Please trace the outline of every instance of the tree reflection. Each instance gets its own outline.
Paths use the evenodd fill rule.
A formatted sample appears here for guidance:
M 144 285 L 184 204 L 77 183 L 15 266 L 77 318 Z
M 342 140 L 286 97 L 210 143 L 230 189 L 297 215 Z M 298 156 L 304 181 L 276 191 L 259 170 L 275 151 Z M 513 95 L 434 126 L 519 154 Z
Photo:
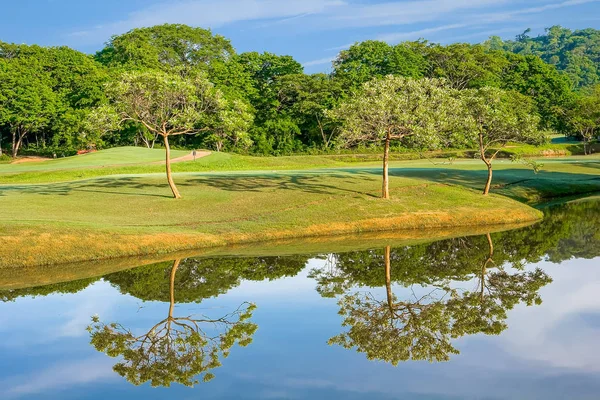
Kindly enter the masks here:
M 253 335 L 257 328 L 256 324 L 249 322 L 256 305 L 249 303 L 244 303 L 234 311 L 218 318 L 213 318 L 206 316 L 192 316 L 178 317 L 174 316 L 175 300 L 175 276 L 181 262 L 177 260 L 173 263 L 169 276 L 169 309 L 167 317 L 156 324 L 142 335 L 136 335 L 126 328 L 115 322 L 107 324 L 102 323 L 98 317 L 93 317 L 92 324 L 88 327 L 91 337 L 91 343 L 98 351 L 103 352 L 112 357 L 122 357 L 121 361 L 114 366 L 114 370 L 133 384 L 138 385 L 148 382 L 153 386 L 169 386 L 174 383 L 191 386 L 199 382 L 199 378 L 209 382 L 214 376 L 211 371 L 221 365 L 220 359 L 228 356 L 231 348 L 236 344 L 243 347 L 251 343 Z
M 330 267 L 320 271 L 316 270 L 310 275 L 317 279 L 319 291 L 326 294 L 334 293 L 342 287 L 369 286 L 375 279 L 373 273 L 375 265 L 379 265 L 379 274 L 385 282 L 385 299 L 381 300 L 370 291 L 345 292 L 339 299 L 340 313 L 347 331 L 330 339 L 328 343 L 354 349 L 366 354 L 367 358 L 382 360 L 396 365 L 401 361 L 413 360 L 446 361 L 459 352 L 452 344 L 452 339 L 476 333 L 498 334 L 506 329 L 507 312 L 521 302 L 529 306 L 542 303 L 538 291 L 552 280 L 540 268 L 526 272 L 518 262 L 510 270 L 495 261 L 496 255 L 491 235 L 487 234 L 484 238 L 468 238 L 400 249 L 394 252 L 388 245 L 381 253 L 373 251 L 336 256 L 338 266 L 334 269 Z M 403 261 L 397 263 L 396 282 L 401 284 L 409 294 L 400 299 L 393 293 L 393 281 L 392 265 L 395 261 Z M 475 290 L 465 290 L 460 287 L 476 282 Z M 498 258 L 506 261 L 507 256 L 501 254 Z M 415 271 L 420 272 L 422 276 L 414 275 Z M 344 283 L 343 270 L 347 273 Z M 328 290 L 319 289 L 323 284 Z M 437 263 L 440 257 L 445 261 Z M 331 290 L 333 284 L 337 289 Z

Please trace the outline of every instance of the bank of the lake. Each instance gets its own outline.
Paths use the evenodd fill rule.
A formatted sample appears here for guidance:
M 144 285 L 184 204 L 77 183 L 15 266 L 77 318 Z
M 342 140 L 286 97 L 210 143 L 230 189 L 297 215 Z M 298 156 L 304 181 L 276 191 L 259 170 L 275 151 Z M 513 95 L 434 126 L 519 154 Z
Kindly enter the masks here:
M 104 168 L 101 159 L 86 158 L 62 161 L 58 168 L 52 160 L 43 169 L 41 165 L 20 166 L 11 174 L 11 166 L 4 166 L 4 180 L 15 183 L 0 185 L 0 267 L 22 267 L 155 254 L 253 242 L 374 232 L 485 226 L 533 223 L 543 215 L 530 205 L 561 197 L 600 191 L 599 157 L 586 157 L 543 160 L 544 168 L 537 175 L 528 167 L 502 160 L 496 162 L 492 196 L 483 197 L 480 192 L 486 173 L 482 163 L 474 160 L 456 160 L 452 162 L 408 161 L 391 163 L 391 201 L 380 200 L 381 168 L 375 163 L 355 163 L 326 168 L 293 170 L 200 172 L 212 165 L 216 169 L 230 155 L 212 155 L 200 161 L 175 164 L 182 171 L 174 175 L 184 199 L 173 200 L 162 173 L 123 174 L 81 179 L 77 171 L 95 171 Z M 131 167 L 154 172 L 156 151 L 146 165 L 113 167 L 121 172 Z M 294 165 L 314 166 L 320 161 L 305 156 L 289 162 Z M 43 181 L 57 173 L 70 175 L 73 179 L 64 183 L 62 178 L 46 183 L 27 183 Z M 258 164 L 261 160 L 249 159 L 243 162 Z M 87 163 L 87 169 L 78 164 Z
M 477 190 L 415 178 L 392 177 L 392 199 L 388 201 L 378 198 L 382 178 L 375 171 L 341 172 L 304 172 L 267 174 L 179 175 L 176 179 L 185 198 L 178 200 L 171 199 L 163 175 L 123 176 L 56 184 L 3 186 L 0 218 L 0 266 L 5 267 L 60 263 L 156 253 L 268 240 L 376 231 L 507 224 L 533 222 L 541 218 L 540 211 L 500 195 L 483 196 Z

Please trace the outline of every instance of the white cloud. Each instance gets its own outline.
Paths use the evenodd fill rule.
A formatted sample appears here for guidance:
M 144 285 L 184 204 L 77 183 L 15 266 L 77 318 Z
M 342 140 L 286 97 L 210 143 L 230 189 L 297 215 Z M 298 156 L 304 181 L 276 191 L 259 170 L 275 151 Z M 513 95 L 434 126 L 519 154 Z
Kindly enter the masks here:
M 137 27 L 150 26 L 167 23 L 176 23 L 213 28 L 237 22 L 245 21 L 275 19 L 282 18 L 286 19 L 322 13 L 334 8 L 345 6 L 346 2 L 339 0 L 223 0 L 217 2 L 210 0 L 189 0 L 185 1 L 160 3 L 139 11 L 129 14 L 126 19 L 113 23 L 97 26 L 91 29 L 72 32 L 69 36 L 73 39 L 80 41 L 96 42 L 100 39 L 105 40 L 115 34 L 120 34 Z
M 107 357 L 95 357 L 93 358 L 65 363 L 55 364 L 42 371 L 37 371 L 31 375 L 13 376 L 3 382 L 1 381 L 5 398 L 17 398 L 22 396 L 40 393 L 44 393 L 47 395 L 49 391 L 67 389 L 73 386 L 102 381 L 117 379 L 118 377 L 111 368 L 115 361 Z
M 427 35 L 443 31 L 464 28 L 470 26 L 469 24 L 463 24 L 452 24 L 423 29 L 414 31 L 385 34 L 379 36 L 375 39 L 388 42 L 393 43 L 402 41 L 411 40 L 423 38 Z
M 328 64 L 332 63 L 335 59 L 336 57 L 334 56 L 330 57 L 318 59 L 310 61 L 303 63 L 303 66 L 306 67 L 321 65 Z

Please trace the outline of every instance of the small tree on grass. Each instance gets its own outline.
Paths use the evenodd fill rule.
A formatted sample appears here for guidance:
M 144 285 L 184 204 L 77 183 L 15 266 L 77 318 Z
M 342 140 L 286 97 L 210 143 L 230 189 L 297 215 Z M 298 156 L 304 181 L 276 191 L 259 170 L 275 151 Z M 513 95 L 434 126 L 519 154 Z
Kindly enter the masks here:
M 568 120 L 571 126 L 584 141 L 584 152 L 586 155 L 590 153 L 589 144 L 600 132 L 600 85 L 598 85 L 590 95 L 581 96 L 575 100 L 574 105 L 568 112 Z
M 463 91 L 464 107 L 466 114 L 466 133 L 473 135 L 472 139 L 478 143 L 479 151 L 479 156 L 486 165 L 488 170 L 488 175 L 483 194 L 487 195 L 490 190 L 493 175 L 492 163 L 499 153 L 510 142 L 518 143 L 539 144 L 545 140 L 545 134 L 538 129 L 539 119 L 531 99 L 516 92 L 506 91 L 496 88 L 486 87 L 480 89 Z
M 332 111 L 332 116 L 342 122 L 340 140 L 347 146 L 371 142 L 384 144 L 382 198 L 389 199 L 389 181 L 388 164 L 391 140 L 401 141 L 405 144 L 411 144 L 435 149 L 443 142 L 444 133 L 452 124 L 453 115 L 460 105 L 455 96 L 456 91 L 447 87 L 444 81 L 435 79 L 425 79 L 417 80 L 389 75 L 381 79 L 374 80 L 364 84 L 362 91 Z
M 111 129 L 116 130 L 124 121 L 131 121 L 141 124 L 149 131 L 162 137 L 166 152 L 166 172 L 169 185 L 175 198 L 182 198 L 173 180 L 171 170 L 169 138 L 176 135 L 193 134 L 210 130 L 210 126 L 223 108 L 225 101 L 218 90 L 202 75 L 186 79 L 179 76 L 156 71 L 124 73 L 119 80 L 107 86 L 107 95 L 110 100 L 110 105 L 99 108 L 92 115 L 92 122 L 98 121 L 108 123 Z M 111 115 L 118 115 L 112 119 Z

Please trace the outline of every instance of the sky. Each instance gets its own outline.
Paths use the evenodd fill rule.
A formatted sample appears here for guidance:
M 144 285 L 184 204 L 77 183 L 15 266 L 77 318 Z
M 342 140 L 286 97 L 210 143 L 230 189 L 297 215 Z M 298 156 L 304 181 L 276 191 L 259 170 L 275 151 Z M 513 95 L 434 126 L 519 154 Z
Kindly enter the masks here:
M 373 39 L 394 43 L 422 38 L 444 44 L 455 42 L 481 42 L 493 34 L 509 40 L 530 27 L 534 36 L 543 33 L 545 27 L 560 25 L 571 29 L 600 28 L 600 0 L 211 0 L 113 0 L 93 1 L 71 0 L 0 0 L 0 41 L 50 46 L 66 45 L 87 53 L 95 53 L 114 35 L 124 33 L 133 28 L 168 23 L 179 23 L 207 28 L 230 39 L 238 52 L 255 51 L 291 55 L 304 65 L 307 73 L 331 71 L 331 61 L 341 50 L 358 41 Z

